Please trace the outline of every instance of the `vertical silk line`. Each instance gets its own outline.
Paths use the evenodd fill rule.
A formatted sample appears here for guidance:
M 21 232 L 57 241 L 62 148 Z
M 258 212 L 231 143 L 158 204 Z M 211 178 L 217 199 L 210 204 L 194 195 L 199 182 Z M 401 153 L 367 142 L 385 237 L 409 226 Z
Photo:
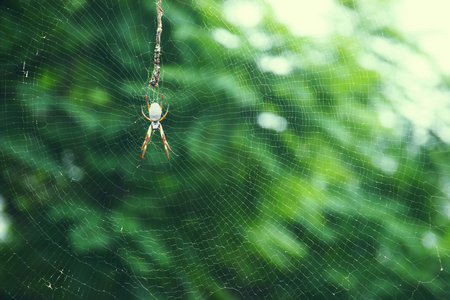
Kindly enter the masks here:
M 161 51 L 160 42 L 160 38 L 162 31 L 162 23 L 161 19 L 164 12 L 161 8 L 160 6 L 161 2 L 161 0 L 154 4 L 156 4 L 158 10 L 158 14 L 157 21 L 158 25 L 156 33 L 156 43 L 154 53 L 154 69 L 152 75 L 152 80 L 148 83 L 153 87 L 157 87 L 160 76 L 160 57 Z

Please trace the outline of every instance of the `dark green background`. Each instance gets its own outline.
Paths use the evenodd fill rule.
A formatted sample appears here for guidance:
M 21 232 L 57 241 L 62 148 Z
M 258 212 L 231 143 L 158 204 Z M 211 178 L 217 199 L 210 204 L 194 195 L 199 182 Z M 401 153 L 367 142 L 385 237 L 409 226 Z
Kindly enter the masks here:
M 152 1 L 3 1 L 1 5 L 0 71 L 0 193 L 4 202 L 3 216 L 7 216 L 10 224 L 8 239 L 0 243 L 0 296 L 7 299 L 435 299 L 450 299 L 449 219 L 444 210 L 448 202 L 449 147 L 432 133 L 426 145 L 416 145 L 413 139 L 414 125 L 399 116 L 398 127 L 391 129 L 381 126 L 377 115 L 379 106 L 392 107 L 384 92 L 386 77 L 361 66 L 357 58 L 363 53 L 372 53 L 366 42 L 376 36 L 415 50 L 395 30 L 377 24 L 377 18 L 368 20 L 358 1 L 340 1 L 356 17 L 355 34 L 321 39 L 293 37 L 285 27 L 275 21 L 267 4 L 265 19 L 257 28 L 272 37 L 274 46 L 268 50 L 255 49 L 247 40 L 248 30 L 225 21 L 221 1 L 163 1 L 162 66 L 165 104 L 171 108 L 162 124 L 174 154 L 169 165 L 158 132 L 151 140 L 141 169 L 139 151 L 150 123 L 139 114 L 152 65 L 157 9 Z M 288 54 L 300 61 L 290 74 L 283 76 L 261 71 L 257 64 L 258 58 Z M 260 127 L 256 121 L 260 112 L 272 112 L 285 118 L 289 127 L 282 133 Z M 213 39 L 214 28 L 225 28 L 241 39 L 240 47 L 230 50 Z M 376 166 L 386 157 L 399 163 L 395 173 L 389 173 Z M 428 234 L 436 237 L 436 247 L 426 248 L 422 242 Z M 161 88 L 150 91 L 150 98 L 159 101 Z M 395 62 L 386 61 L 395 70 Z

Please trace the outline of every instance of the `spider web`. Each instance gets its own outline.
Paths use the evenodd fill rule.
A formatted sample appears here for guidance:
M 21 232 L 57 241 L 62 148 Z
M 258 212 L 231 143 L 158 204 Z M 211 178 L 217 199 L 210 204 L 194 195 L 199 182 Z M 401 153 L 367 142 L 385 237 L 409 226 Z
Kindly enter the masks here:
M 8 1 L 1 3 L 1 37 L 0 214 L 0 294 L 3 298 L 24 299 L 380 299 L 448 299 L 450 235 L 449 121 L 448 82 L 443 80 L 434 61 L 392 26 L 389 1 L 324 1 L 328 10 L 314 10 L 309 2 L 289 11 L 298 14 L 299 24 L 310 15 L 318 22 L 292 29 L 279 14 L 280 9 L 289 14 L 288 4 L 276 2 L 163 1 L 161 72 L 159 88 L 149 88 L 150 100 L 159 103 L 164 85 L 163 113 L 170 104 L 168 115 L 161 123 L 173 152 L 168 161 L 159 132 L 154 132 L 141 166 L 140 150 L 150 123 L 141 114 L 141 107 L 146 108 L 145 91 L 153 69 L 157 9 L 153 1 Z

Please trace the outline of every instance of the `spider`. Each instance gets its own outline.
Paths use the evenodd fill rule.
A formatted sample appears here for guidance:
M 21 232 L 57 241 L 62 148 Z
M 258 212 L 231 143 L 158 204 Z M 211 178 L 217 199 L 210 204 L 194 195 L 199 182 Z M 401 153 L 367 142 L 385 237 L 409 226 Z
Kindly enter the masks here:
M 142 154 L 142 160 L 143 162 L 144 155 L 153 130 L 160 130 L 160 132 L 168 159 L 170 160 L 168 150 L 172 151 L 167 141 L 166 140 L 162 125 L 160 123 L 166 116 L 168 112 L 169 104 L 165 114 L 161 118 L 162 112 L 163 95 L 164 90 L 162 88 L 161 105 L 157 103 L 152 103 L 150 106 L 148 101 L 147 92 L 148 87 L 147 85 L 145 96 L 148 108 L 149 114 L 148 118 L 143 111 L 143 109 L 141 106 L 141 111 L 144 117 L 151 122 L 148 130 L 143 144 L 141 148 Z

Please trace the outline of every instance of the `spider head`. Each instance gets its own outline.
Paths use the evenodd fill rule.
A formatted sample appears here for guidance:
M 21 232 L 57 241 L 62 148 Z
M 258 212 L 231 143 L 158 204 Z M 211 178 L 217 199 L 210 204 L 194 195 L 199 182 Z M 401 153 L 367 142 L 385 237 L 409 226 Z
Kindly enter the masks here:
M 157 103 L 153 103 L 150 105 L 149 114 L 149 118 L 154 122 L 158 121 L 161 117 L 162 111 L 160 105 Z

